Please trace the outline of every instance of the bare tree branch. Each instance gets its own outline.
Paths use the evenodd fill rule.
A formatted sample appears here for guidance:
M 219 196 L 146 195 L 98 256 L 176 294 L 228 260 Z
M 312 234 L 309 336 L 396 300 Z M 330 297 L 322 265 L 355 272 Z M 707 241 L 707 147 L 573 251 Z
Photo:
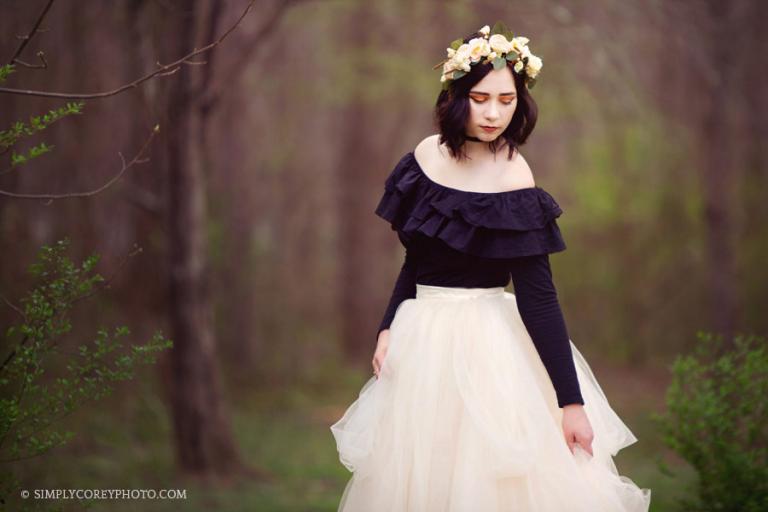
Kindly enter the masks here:
M 183 65 L 199 64 L 199 62 L 188 62 L 192 57 L 207 52 L 225 40 L 237 27 L 254 5 L 256 0 L 251 0 L 233 25 L 228 29 L 216 40 L 199 49 L 194 49 L 193 51 L 171 63 L 162 65 L 158 62 L 159 68 L 152 72 L 147 74 L 136 80 L 112 90 L 95 93 L 67 93 L 29 90 L 9 88 L 0 88 L 0 93 L 44 97 L 64 98 L 71 99 L 98 99 L 113 96 L 130 89 L 135 88 L 142 83 L 157 76 L 166 76 L 175 73 Z
M 17 193 L 0 190 L 0 195 L 20 199 L 46 199 L 50 200 L 79 197 L 86 197 L 96 195 L 114 184 L 130 168 L 137 164 L 146 163 L 146 159 L 142 160 L 143 155 L 149 146 L 153 138 L 159 131 L 159 125 L 156 125 L 137 154 L 127 164 L 122 153 L 118 153 L 122 162 L 122 167 L 116 175 L 103 185 L 95 189 L 90 191 L 59 194 L 31 194 Z
M 14 59 L 14 63 L 30 69 L 48 69 L 48 64 L 45 58 L 44 52 L 40 51 L 36 55 L 42 63 L 40 64 L 33 64 L 27 63 L 23 61 L 18 58 Z
M 11 58 L 8 63 L 11 64 L 18 62 L 17 59 L 28 44 L 37 32 L 40 25 L 54 2 L 54 0 L 49 0 L 45 7 L 43 9 L 32 29 L 26 36 L 22 37 L 22 42 Z M 41 55 L 39 51 L 38 56 Z
M 236 80 L 240 73 L 246 68 L 248 63 L 252 60 L 254 53 L 260 50 L 263 46 L 257 43 L 268 37 L 278 27 L 278 22 L 289 8 L 296 4 L 311 1 L 309 0 L 283 0 L 274 8 L 269 17 L 262 25 L 255 35 L 249 40 L 249 44 L 245 46 L 243 50 L 239 52 L 237 58 L 234 62 L 227 70 L 215 77 L 213 82 L 208 90 L 204 95 L 202 99 L 203 105 L 209 106 L 216 102 L 221 91 Z

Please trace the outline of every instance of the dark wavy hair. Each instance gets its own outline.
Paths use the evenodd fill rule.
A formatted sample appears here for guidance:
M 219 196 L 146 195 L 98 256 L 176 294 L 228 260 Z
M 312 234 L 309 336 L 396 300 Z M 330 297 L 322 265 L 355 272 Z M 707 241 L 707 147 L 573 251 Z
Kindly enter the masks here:
M 493 65 L 489 63 L 474 63 L 467 74 L 450 82 L 447 90 L 441 90 L 436 102 L 434 113 L 435 121 L 440 133 L 439 142 L 447 145 L 453 157 L 461 160 L 468 157 L 462 148 L 466 140 L 466 125 L 469 117 L 470 107 L 469 91 L 493 69 Z M 525 85 L 524 77 L 513 70 L 513 63 L 507 61 L 507 66 L 511 71 L 516 88 L 518 101 L 511 122 L 503 133 L 488 145 L 494 154 L 505 142 L 509 148 L 508 159 L 512 159 L 515 149 L 524 144 L 536 125 L 538 111 L 538 107 Z M 483 36 L 477 31 L 463 39 L 464 44 L 477 37 Z

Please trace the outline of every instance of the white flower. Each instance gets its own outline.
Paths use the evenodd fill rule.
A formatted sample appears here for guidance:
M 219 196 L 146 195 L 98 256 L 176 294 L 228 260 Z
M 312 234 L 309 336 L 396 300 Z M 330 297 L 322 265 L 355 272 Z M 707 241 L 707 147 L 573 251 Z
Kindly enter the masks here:
M 524 65 L 522 61 L 520 60 L 518 60 L 514 65 L 514 71 L 518 73 L 523 69 Z
M 481 38 L 474 38 L 469 41 L 469 50 L 470 58 L 473 62 L 477 62 L 483 57 L 487 56 L 490 51 L 490 46 L 487 39 Z
M 526 66 L 526 73 L 529 77 L 534 78 L 539 72 L 542 67 L 542 60 L 538 57 L 531 54 L 528 58 L 528 62 Z
M 490 27 L 487 25 L 486 25 L 482 27 L 478 32 L 482 34 L 486 37 L 488 37 L 488 35 L 490 32 Z
M 496 51 L 491 51 L 488 55 L 488 60 L 491 61 L 497 57 L 497 55 Z
M 493 34 L 489 40 L 489 44 L 492 49 L 499 54 L 504 54 L 508 52 L 512 49 L 512 44 L 508 41 L 504 35 L 500 34 Z
M 453 59 L 459 62 L 468 59 L 470 54 L 470 44 L 464 43 L 456 50 L 453 56 Z
M 456 51 L 455 49 L 449 47 L 448 49 L 447 47 L 447 56 L 449 59 L 453 57 L 455 55 Z
M 514 44 L 515 43 L 522 47 L 528 44 L 529 40 L 527 37 L 521 36 L 517 36 L 512 39 L 512 43 Z
M 514 49 L 517 53 L 521 53 L 523 49 L 527 44 L 529 40 L 528 38 L 521 36 L 512 38 L 511 43 L 512 49 Z
M 445 66 L 452 70 L 461 69 L 468 72 L 470 69 L 470 44 L 464 43 L 453 53 L 451 58 L 448 61 Z

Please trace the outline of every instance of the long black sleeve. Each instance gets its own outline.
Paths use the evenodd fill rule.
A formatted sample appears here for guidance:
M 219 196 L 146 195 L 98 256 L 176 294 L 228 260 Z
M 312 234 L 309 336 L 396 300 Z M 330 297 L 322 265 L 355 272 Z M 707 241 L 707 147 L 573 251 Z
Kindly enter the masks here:
M 407 299 L 416 297 L 416 262 L 412 255 L 406 250 L 405 259 L 395 283 L 391 297 L 383 318 L 377 332 L 377 339 L 381 331 L 388 328 L 393 320 L 398 306 L 400 303 Z
M 557 397 L 559 407 L 574 403 L 584 404 L 577 376 L 565 322 L 558 300 L 553 280 L 548 254 L 515 258 L 510 270 L 518 306 L 519 312 L 553 384 Z

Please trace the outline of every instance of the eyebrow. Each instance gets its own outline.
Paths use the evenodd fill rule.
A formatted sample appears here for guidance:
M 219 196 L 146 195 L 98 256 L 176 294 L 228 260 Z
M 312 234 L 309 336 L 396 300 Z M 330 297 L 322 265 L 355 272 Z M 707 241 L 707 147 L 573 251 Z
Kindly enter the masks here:
M 485 92 L 473 91 L 468 91 L 472 94 L 475 94 L 485 96 L 490 96 L 490 94 Z M 506 93 L 501 93 L 500 96 L 509 96 L 517 94 L 514 92 L 504 92 Z

